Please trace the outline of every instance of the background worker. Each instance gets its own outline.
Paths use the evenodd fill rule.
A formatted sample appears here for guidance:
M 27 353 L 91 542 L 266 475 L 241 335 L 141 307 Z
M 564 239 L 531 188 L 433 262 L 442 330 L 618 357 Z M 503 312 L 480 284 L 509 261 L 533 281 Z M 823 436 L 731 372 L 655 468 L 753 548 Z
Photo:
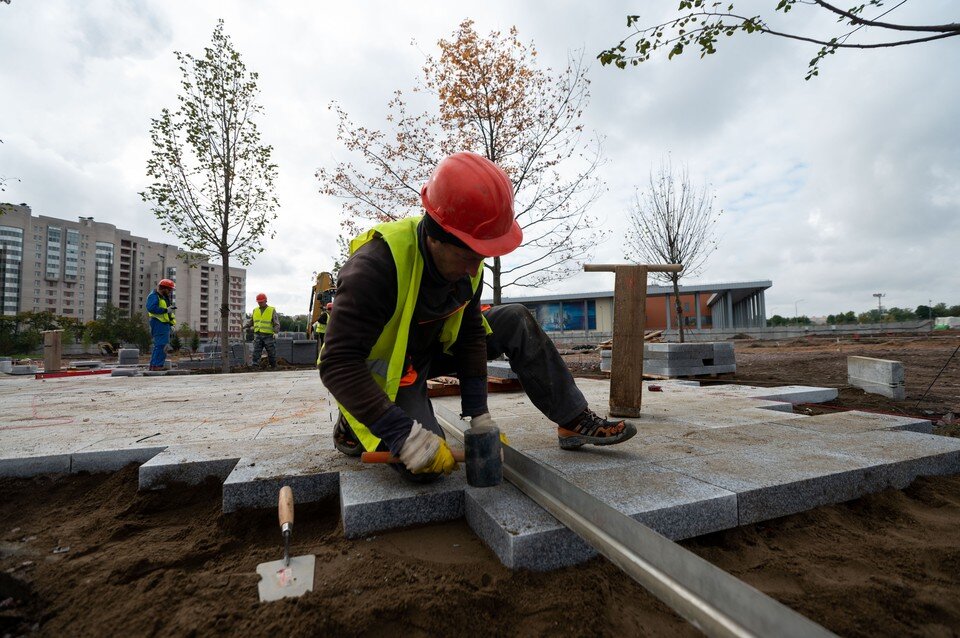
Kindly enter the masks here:
M 321 313 L 317 320 L 313 325 L 314 334 L 321 347 L 323 344 L 326 330 L 329 318 L 333 305 L 332 303 L 327 303 L 324 310 Z
M 522 231 L 514 219 L 512 186 L 504 171 L 485 158 L 471 153 L 458 153 L 441 161 L 420 194 L 427 215 L 379 225 L 351 242 L 351 256 L 341 270 L 337 287 L 337 314 L 330 317 L 319 368 L 322 381 L 338 402 L 342 414 L 334 434 L 336 449 L 355 456 L 363 450 L 389 450 L 403 461 L 402 475 L 411 479 L 431 480 L 456 468 L 427 396 L 426 379 L 455 372 L 460 380 L 462 414 L 475 424 L 495 424 L 488 412 L 486 368 L 488 344 L 493 343 L 491 354 L 506 353 L 532 401 L 561 426 L 558 430 L 561 447 L 574 448 L 589 443 L 604 445 L 625 441 L 637 432 L 630 423 L 606 421 L 591 412 L 554 346 L 525 308 L 507 305 L 490 311 L 494 335 L 480 311 L 484 258 L 508 254 L 522 242 Z
M 175 288 L 175 284 L 172 280 L 164 278 L 160 280 L 155 290 L 148 295 L 145 305 L 149 318 L 152 339 L 154 343 L 149 367 L 151 371 L 164 369 L 166 357 L 166 347 L 170 340 L 170 334 L 172 327 L 176 325 L 174 312 L 176 308 L 172 300 L 172 293 Z
M 256 297 L 258 307 L 253 310 L 251 317 L 246 323 L 244 327 L 252 327 L 254 332 L 254 343 L 252 361 L 253 365 L 259 367 L 261 355 L 265 347 L 271 369 L 276 369 L 277 365 L 276 358 L 276 348 L 274 334 L 279 332 L 280 327 L 279 316 L 274 307 L 267 305 L 267 297 L 265 293 L 259 293 Z

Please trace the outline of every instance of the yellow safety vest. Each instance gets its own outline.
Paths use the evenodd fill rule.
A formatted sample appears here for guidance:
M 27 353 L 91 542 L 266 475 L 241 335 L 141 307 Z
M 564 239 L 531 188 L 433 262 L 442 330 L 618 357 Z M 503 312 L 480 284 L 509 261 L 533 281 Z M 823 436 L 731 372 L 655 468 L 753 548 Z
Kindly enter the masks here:
M 421 217 L 414 217 L 378 225 L 350 242 L 350 255 L 378 236 L 386 242 L 395 261 L 397 273 L 397 296 L 396 309 L 369 354 L 366 363 L 374 380 L 391 401 L 395 400 L 403 374 L 410 326 L 417 301 L 423 268 L 423 258 L 418 247 L 417 230 Z M 439 339 L 446 354 L 457 340 L 465 308 L 461 308 L 444 320 Z M 366 451 L 374 451 L 381 441 L 338 402 L 339 408 Z M 483 265 L 471 280 L 474 294 L 482 281 Z M 492 332 L 485 319 L 481 315 L 487 334 Z
M 259 306 L 253 310 L 252 316 L 254 329 L 254 333 L 269 334 L 274 334 L 273 325 L 273 318 L 274 308 L 268 305 L 263 311 Z
M 315 331 L 321 334 L 325 334 L 327 327 L 327 322 L 320 322 L 319 318 L 315 325 Z M 329 317 L 328 320 L 329 322 Z
M 154 313 L 148 312 L 148 316 L 164 323 L 169 323 L 174 326 L 176 323 L 175 317 L 173 313 L 164 312 L 158 313 Z M 163 311 L 166 311 L 168 305 L 166 299 L 158 294 L 158 304 Z

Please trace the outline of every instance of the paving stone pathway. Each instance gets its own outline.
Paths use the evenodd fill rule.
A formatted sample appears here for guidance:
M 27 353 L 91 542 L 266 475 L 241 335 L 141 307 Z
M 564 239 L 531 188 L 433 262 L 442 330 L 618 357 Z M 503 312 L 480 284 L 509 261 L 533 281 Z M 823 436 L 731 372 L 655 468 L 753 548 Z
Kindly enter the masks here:
M 176 377 L 111 378 L 104 375 L 41 381 L 20 377 L 0 378 L 0 476 L 25 476 L 53 472 L 111 471 L 137 461 L 141 489 L 157 489 L 174 482 L 194 484 L 214 475 L 223 481 L 223 509 L 228 512 L 247 507 L 274 507 L 279 486 L 291 484 L 300 503 L 339 495 L 345 535 L 358 538 L 395 528 L 463 517 L 508 567 L 544 570 L 573 564 L 593 556 L 593 550 L 510 484 L 482 489 L 467 487 L 463 471 L 429 486 L 406 485 L 386 466 L 365 466 L 334 451 L 331 438 L 336 408 L 314 372 L 292 372 Z M 672 539 L 681 539 L 802 511 L 824 504 L 849 500 L 890 486 L 902 488 L 919 475 L 960 473 L 960 440 L 932 435 L 929 421 L 855 412 L 808 417 L 792 413 L 791 403 L 826 401 L 836 397 L 836 390 L 805 387 L 756 388 L 741 386 L 700 387 L 689 382 L 658 382 L 660 393 L 645 388 L 638 436 L 622 445 L 569 452 L 558 449 L 554 428 L 521 393 L 490 395 L 490 409 L 515 448 L 557 472 L 574 484 Z M 608 381 L 578 380 L 592 407 L 602 412 L 610 389 Z M 459 410 L 459 397 L 436 399 L 437 411 L 449 417 Z

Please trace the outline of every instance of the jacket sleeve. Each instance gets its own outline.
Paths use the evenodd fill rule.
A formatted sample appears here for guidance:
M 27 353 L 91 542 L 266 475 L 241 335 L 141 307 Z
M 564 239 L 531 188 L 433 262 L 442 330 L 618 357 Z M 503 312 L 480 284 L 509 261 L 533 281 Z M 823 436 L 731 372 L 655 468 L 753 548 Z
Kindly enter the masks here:
M 275 310 L 272 316 L 272 321 L 274 333 L 278 333 L 280 330 L 280 324 L 279 315 Z
M 487 401 L 487 350 L 486 341 L 487 337 L 480 310 L 480 301 L 483 285 L 482 279 L 477 290 L 465 310 L 460 332 L 454 351 L 457 362 L 457 369 L 461 390 L 461 408 L 463 416 L 473 417 L 488 412 Z
M 486 334 L 480 310 L 480 302 L 483 285 L 482 279 L 477 290 L 465 309 L 459 335 L 453 350 L 457 360 L 457 369 L 459 377 L 487 377 L 486 364 Z
M 397 295 L 396 267 L 388 247 L 382 240 L 373 240 L 359 249 L 342 267 L 337 281 L 336 311 L 329 315 L 320 365 L 321 380 L 337 401 L 361 422 L 369 427 L 394 406 L 383 390 L 376 384 L 365 364 L 369 354 L 395 310 Z
M 154 291 L 149 294 L 146 303 L 146 308 L 149 313 L 157 314 L 161 314 L 163 311 L 159 304 L 159 295 Z

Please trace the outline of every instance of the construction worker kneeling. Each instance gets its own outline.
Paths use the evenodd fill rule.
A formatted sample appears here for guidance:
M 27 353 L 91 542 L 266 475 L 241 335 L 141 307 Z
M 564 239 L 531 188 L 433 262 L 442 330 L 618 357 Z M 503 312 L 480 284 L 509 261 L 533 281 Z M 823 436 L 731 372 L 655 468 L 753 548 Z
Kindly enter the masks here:
M 462 415 L 495 426 L 487 405 L 486 360 L 505 354 L 533 403 L 557 425 L 560 448 L 574 450 L 586 444 L 607 445 L 625 441 L 637 432 L 630 423 L 602 419 L 591 410 L 551 340 L 524 306 L 504 305 L 480 312 L 484 259 L 509 254 L 521 244 L 522 232 L 514 217 L 512 185 L 503 170 L 484 157 L 471 153 L 457 153 L 442 160 L 420 193 L 426 215 L 381 224 L 352 240 L 349 258 L 339 272 L 335 312 L 330 315 L 319 363 L 321 379 L 338 403 L 341 414 L 335 427 L 334 444 L 339 451 L 355 457 L 365 451 L 389 451 L 403 462 L 394 466 L 405 478 L 419 482 L 432 480 L 457 468 L 427 395 L 427 379 L 455 373 L 460 381 Z

